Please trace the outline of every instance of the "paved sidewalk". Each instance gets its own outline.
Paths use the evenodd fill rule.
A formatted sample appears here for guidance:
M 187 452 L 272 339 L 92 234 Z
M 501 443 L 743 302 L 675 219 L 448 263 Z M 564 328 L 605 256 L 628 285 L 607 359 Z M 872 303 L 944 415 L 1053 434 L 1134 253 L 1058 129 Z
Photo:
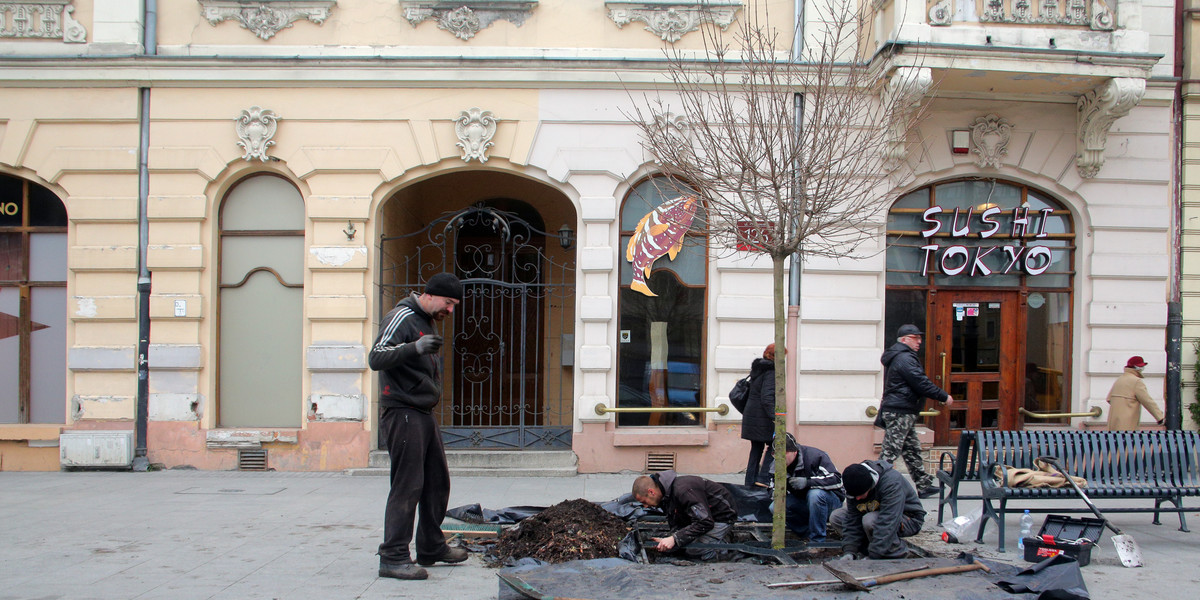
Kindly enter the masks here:
M 469 600 L 497 598 L 498 582 L 494 570 L 483 566 L 476 554 L 462 565 L 432 567 L 427 582 L 405 582 L 377 578 L 375 550 L 380 540 L 387 478 L 352 477 L 337 473 L 262 473 L 179 471 L 140 473 L 0 473 L 0 599 L 304 599 L 449 598 Z M 1115 515 L 1112 521 L 1140 542 L 1148 566 L 1138 569 L 1123 569 L 1106 537 L 1083 572 L 1093 598 L 1125 600 L 1188 596 L 1200 587 L 1200 532 L 1180 533 L 1176 516 L 1164 515 L 1164 526 L 1151 526 L 1149 515 Z M 527 505 L 548 506 L 567 499 L 610 500 L 627 491 L 636 474 L 542 478 L 454 477 L 450 507 L 478 503 L 487 508 Z M 960 548 L 1015 563 L 1016 515 L 1009 524 L 1009 553 L 995 554 L 995 531 L 989 531 L 984 546 L 968 544 Z M 714 476 L 719 481 L 741 482 L 742 474 Z M 1193 527 L 1200 527 L 1200 514 L 1188 513 Z M 936 500 L 926 500 L 926 508 L 934 508 Z

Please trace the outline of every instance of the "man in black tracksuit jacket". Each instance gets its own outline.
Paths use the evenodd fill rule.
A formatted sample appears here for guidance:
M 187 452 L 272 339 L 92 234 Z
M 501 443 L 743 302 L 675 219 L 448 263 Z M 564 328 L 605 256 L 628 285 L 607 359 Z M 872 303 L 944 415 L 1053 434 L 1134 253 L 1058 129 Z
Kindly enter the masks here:
M 831 520 L 841 530 L 843 558 L 864 556 L 874 559 L 906 558 L 909 548 L 902 538 L 912 536 L 921 531 L 926 513 L 912 485 L 886 461 L 877 460 L 858 463 L 847 467 L 843 473 L 843 483 L 847 498 L 845 506 L 834 511 Z
M 437 421 L 431 412 L 442 396 L 441 336 L 436 333 L 433 322 L 445 319 L 462 299 L 462 285 L 453 274 L 440 273 L 430 278 L 423 293 L 403 299 L 384 317 L 380 331 L 368 355 L 369 368 L 379 372 L 381 413 L 379 434 L 389 451 L 391 484 L 385 511 L 384 540 L 379 549 L 380 563 L 379 576 L 401 579 L 427 579 L 427 570 L 413 564 L 409 549 L 414 530 L 414 519 L 419 515 L 416 537 L 417 564 L 428 566 L 439 562 L 458 563 L 468 558 L 465 549 L 448 547 L 441 529 L 450 493 L 449 471 Z
M 725 543 L 737 518 L 737 509 L 732 495 L 724 485 L 696 476 L 679 476 L 672 469 L 651 475 L 638 477 L 633 484 L 633 494 L 636 500 L 647 506 L 660 508 L 666 515 L 672 534 L 664 538 L 652 538 L 658 545 L 658 550 L 665 553 L 680 549 L 689 557 L 707 561 L 723 557 L 729 553 L 711 549 L 687 548 L 692 543 Z

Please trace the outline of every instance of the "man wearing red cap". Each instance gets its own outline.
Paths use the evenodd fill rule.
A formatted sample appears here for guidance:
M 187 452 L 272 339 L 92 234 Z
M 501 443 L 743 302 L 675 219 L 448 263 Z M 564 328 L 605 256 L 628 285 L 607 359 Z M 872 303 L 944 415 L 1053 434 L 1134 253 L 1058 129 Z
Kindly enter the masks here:
M 1139 429 L 1141 407 L 1144 406 L 1152 415 L 1160 426 L 1164 421 L 1164 413 L 1150 395 L 1144 382 L 1142 372 L 1147 364 L 1141 356 L 1133 356 L 1128 360 L 1123 373 L 1114 384 L 1107 398 L 1110 407 L 1108 413 L 1108 431 L 1129 431 Z

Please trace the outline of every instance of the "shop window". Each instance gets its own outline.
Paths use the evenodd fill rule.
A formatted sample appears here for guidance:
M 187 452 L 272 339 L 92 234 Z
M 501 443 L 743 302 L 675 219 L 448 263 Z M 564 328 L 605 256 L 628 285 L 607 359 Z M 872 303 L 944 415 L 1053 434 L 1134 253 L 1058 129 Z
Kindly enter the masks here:
M 42 186 L 17 178 L 0 175 L 0 423 L 65 423 L 66 389 L 66 324 L 67 216 L 64 204 L 57 196 Z
M 887 232 L 887 290 L 885 320 L 886 343 L 890 345 L 900 324 L 913 323 L 926 332 L 927 359 L 940 361 L 929 368 L 931 373 L 949 375 L 953 386 L 955 373 L 1000 373 L 1004 385 L 983 382 L 978 390 L 971 388 L 970 397 L 980 405 L 979 415 L 951 415 L 950 429 L 967 427 L 967 417 L 972 419 L 970 427 L 996 427 L 1008 418 L 1040 423 L 1066 422 L 1028 414 L 1070 412 L 1070 391 L 1072 300 L 1075 236 L 1070 209 L 1044 192 L 1016 183 L 992 179 L 967 179 L 939 183 L 905 194 L 890 209 Z M 1007 332 L 1022 333 L 1021 356 L 1004 356 L 997 345 Z
M 302 411 L 302 316 L 304 260 L 304 204 L 298 192 L 289 182 L 274 176 L 265 175 L 248 178 L 232 188 L 222 204 L 220 215 L 220 291 L 218 301 L 219 334 L 218 387 L 219 427 L 298 427 Z
M 621 212 L 621 223 L 617 407 L 625 408 L 669 407 L 674 408 L 702 407 L 705 399 L 703 350 L 705 343 L 707 264 L 706 239 L 694 224 L 670 239 L 658 238 L 652 243 L 646 237 L 651 229 L 662 232 L 664 214 L 689 215 L 700 209 L 695 205 L 682 207 L 681 195 L 666 178 L 651 178 L 637 185 L 624 201 Z M 618 426 L 695 426 L 704 424 L 703 412 L 649 413 L 618 413 Z M 680 247 L 672 260 L 666 253 L 654 260 L 649 274 L 635 272 L 635 266 L 645 264 L 644 252 L 662 252 L 678 243 Z M 630 243 L 636 236 L 642 241 L 630 249 Z M 682 209 L 673 213 L 669 212 L 673 202 Z

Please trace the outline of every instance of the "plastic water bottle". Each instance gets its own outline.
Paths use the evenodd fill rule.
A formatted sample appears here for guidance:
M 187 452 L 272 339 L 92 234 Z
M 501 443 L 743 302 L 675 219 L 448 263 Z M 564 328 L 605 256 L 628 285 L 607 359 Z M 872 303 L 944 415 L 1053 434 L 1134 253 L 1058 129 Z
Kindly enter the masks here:
M 1030 537 L 1033 523 L 1033 518 L 1028 509 L 1026 509 L 1020 519 L 1020 536 L 1018 540 L 1018 549 L 1024 551 L 1024 542 L 1025 538 Z

